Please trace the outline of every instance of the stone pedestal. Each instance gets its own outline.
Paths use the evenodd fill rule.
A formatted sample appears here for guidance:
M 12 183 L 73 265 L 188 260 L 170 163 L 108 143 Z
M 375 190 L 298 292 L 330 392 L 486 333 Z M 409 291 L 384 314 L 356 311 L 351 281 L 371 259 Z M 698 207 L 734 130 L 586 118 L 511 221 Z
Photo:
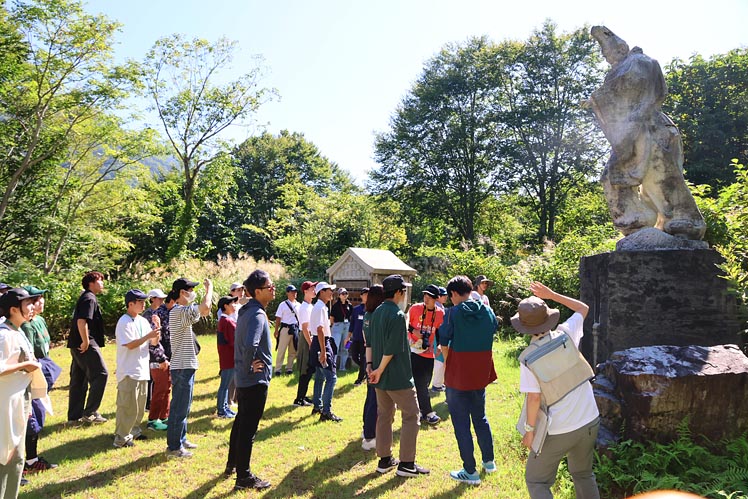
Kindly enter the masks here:
M 592 365 L 606 361 L 613 352 L 633 347 L 656 345 L 699 345 L 742 344 L 735 297 L 727 292 L 727 283 L 717 265 L 723 260 L 715 250 L 681 250 L 617 251 L 582 258 L 580 265 L 580 298 L 591 307 L 585 323 L 581 351 Z

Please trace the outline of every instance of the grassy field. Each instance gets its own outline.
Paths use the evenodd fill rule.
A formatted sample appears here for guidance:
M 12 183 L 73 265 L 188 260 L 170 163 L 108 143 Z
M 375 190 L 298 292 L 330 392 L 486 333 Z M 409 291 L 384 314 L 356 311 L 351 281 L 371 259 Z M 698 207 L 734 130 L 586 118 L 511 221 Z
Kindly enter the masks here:
M 431 469 L 431 476 L 407 479 L 396 476 L 394 472 L 383 475 L 375 473 L 376 455 L 361 449 L 362 411 L 366 388 L 354 386 L 355 371 L 340 373 L 333 401 L 333 410 L 345 420 L 340 423 L 321 423 L 306 409 L 290 405 L 296 394 L 297 376 L 283 376 L 272 380 L 264 417 L 260 424 L 252 458 L 252 472 L 272 483 L 272 487 L 262 493 L 252 492 L 248 495 L 269 498 L 450 498 L 457 497 L 510 499 L 527 497 L 523 478 L 526 455 L 514 426 L 522 404 L 518 389 L 518 368 L 509 359 L 517 344 L 499 341 L 495 346 L 495 362 L 499 380 L 487 388 L 487 414 L 492 427 L 498 472 L 484 478 L 479 487 L 458 484 L 449 478 L 448 471 L 462 468 L 444 394 L 435 395 L 432 400 L 436 411 L 445 420 L 436 428 L 423 426 L 419 432 L 417 462 Z M 21 498 L 229 498 L 246 496 L 248 492 L 233 492 L 234 479 L 223 478 L 231 421 L 215 416 L 216 391 L 219 385 L 218 360 L 213 337 L 200 338 L 204 347 L 200 355 L 188 432 L 189 439 L 199 445 L 191 459 L 165 459 L 165 432 L 146 431 L 149 440 L 137 441 L 133 448 L 116 449 L 112 447 L 116 401 L 115 348 L 111 343 L 103 351 L 111 373 L 100 413 L 110 420 L 102 425 L 69 428 L 65 424 L 67 407 L 70 355 L 66 348 L 54 348 L 50 356 L 64 368 L 57 387 L 51 394 L 56 414 L 48 419 L 39 444 L 39 454 L 60 465 L 57 469 L 29 476 L 31 484 L 22 488 Z M 556 498 L 574 497 L 570 481 L 562 478 L 557 484 Z M 394 455 L 397 456 L 399 413 L 396 417 Z

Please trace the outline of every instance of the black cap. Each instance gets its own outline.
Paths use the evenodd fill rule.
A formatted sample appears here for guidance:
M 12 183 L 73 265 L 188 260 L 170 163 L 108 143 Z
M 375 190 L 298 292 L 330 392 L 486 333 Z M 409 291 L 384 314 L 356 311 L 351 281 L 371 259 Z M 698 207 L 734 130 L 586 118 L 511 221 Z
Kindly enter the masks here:
M 218 304 L 218 310 L 219 310 L 223 311 L 224 308 L 227 304 L 238 301 L 238 297 L 234 296 L 224 296 L 219 299 Z
M 442 296 L 446 296 L 448 295 L 447 291 L 445 287 L 439 286 L 439 295 Z
M 410 283 L 406 283 L 401 275 L 397 274 L 394 274 L 387 277 L 382 281 L 382 285 L 385 293 L 404 289 L 412 285 Z
M 138 300 L 142 300 L 144 301 L 149 297 L 146 293 L 138 289 L 130 289 L 125 296 L 125 305 Z
M 360 295 L 366 294 L 368 293 L 370 289 L 367 287 L 363 287 L 360 291 Z
M 2 295 L 0 295 L 0 308 L 4 314 L 8 314 L 11 307 L 20 307 L 23 300 L 40 296 L 42 294 L 31 294 L 26 290 L 22 288 L 12 288 Z
M 172 287 L 172 291 L 175 291 L 178 298 L 178 291 L 194 288 L 200 283 L 191 281 L 183 277 L 181 277 L 174 281 Z
M 433 284 L 429 284 L 423 291 L 423 294 L 427 294 L 433 298 L 438 298 L 439 294 L 439 287 Z

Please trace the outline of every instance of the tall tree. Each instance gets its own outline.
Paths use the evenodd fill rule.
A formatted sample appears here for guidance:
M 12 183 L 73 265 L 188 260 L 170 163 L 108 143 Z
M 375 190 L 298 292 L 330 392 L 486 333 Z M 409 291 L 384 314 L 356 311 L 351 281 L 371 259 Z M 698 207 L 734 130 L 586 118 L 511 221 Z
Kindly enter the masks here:
M 663 106 L 664 111 L 670 115 L 681 131 L 684 145 L 684 166 L 688 179 L 695 184 L 709 184 L 714 187 L 728 185 L 736 179 L 732 163 L 733 158 L 745 159 L 748 155 L 748 59 L 748 49 L 742 48 L 705 59 L 700 55 L 693 55 L 688 62 L 678 59 L 673 60 L 666 68 L 666 78 L 669 94 Z
M 148 93 L 153 101 L 152 109 L 156 111 L 181 168 L 183 205 L 176 225 L 173 230 L 168 253 L 170 257 L 177 257 L 183 253 L 194 236 L 198 215 L 195 211 L 195 198 L 201 173 L 208 164 L 220 155 L 222 147 L 219 134 L 231 125 L 247 119 L 269 98 L 274 94 L 273 90 L 258 87 L 262 69 L 257 65 L 251 71 L 228 83 L 220 84 L 219 72 L 229 68 L 237 46 L 236 42 L 223 38 L 213 43 L 197 38 L 190 40 L 181 35 L 176 34 L 157 41 L 147 55 L 143 65 L 143 71 Z
M 459 239 L 475 241 L 476 215 L 482 202 L 503 183 L 497 167 L 502 127 L 491 111 L 503 97 L 498 90 L 501 73 L 493 44 L 485 37 L 471 39 L 465 44 L 448 44 L 432 59 L 426 63 L 422 73 L 391 118 L 389 131 L 377 136 L 375 143 L 375 157 L 380 166 L 370 174 L 370 186 L 375 193 L 388 195 L 401 203 L 410 225 L 423 223 L 426 219 L 446 218 L 454 228 Z
M 501 92 L 506 100 L 496 118 L 505 125 L 502 153 L 502 168 L 512 177 L 512 183 L 528 194 L 537 217 L 537 240 L 553 239 L 555 235 L 555 221 L 569 191 L 576 185 L 587 180 L 596 172 L 607 146 L 590 115 L 581 104 L 602 81 L 599 52 L 586 27 L 567 34 L 558 34 L 555 24 L 547 20 L 525 43 L 505 42 L 498 48 L 502 56 L 505 77 L 499 80 Z
M 3 140 L 0 152 L 0 222 L 4 218 L 18 187 L 30 171 L 60 157 L 67 147 L 68 138 L 78 126 L 90 121 L 118 105 L 134 82 L 134 73 L 129 67 L 112 65 L 112 37 L 120 26 L 101 15 L 90 15 L 83 10 L 82 3 L 72 0 L 32 0 L 14 3 L 8 19 L 26 43 L 24 64 L 13 71 L 11 80 L 3 82 L 0 94 L 0 108 Z

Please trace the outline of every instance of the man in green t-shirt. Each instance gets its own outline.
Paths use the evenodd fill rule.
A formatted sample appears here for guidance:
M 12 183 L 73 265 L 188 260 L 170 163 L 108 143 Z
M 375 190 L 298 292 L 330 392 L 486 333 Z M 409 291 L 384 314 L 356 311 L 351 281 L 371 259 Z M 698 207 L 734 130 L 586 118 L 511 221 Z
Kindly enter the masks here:
M 398 476 L 413 477 L 430 472 L 415 463 L 416 448 L 420 413 L 412 373 L 406 318 L 400 307 L 405 301 L 407 287 L 411 285 L 405 282 L 401 275 L 396 274 L 386 277 L 382 283 L 385 301 L 373 312 L 367 341 L 372 347 L 372 371 L 369 377 L 369 382 L 375 385 L 378 407 L 376 433 L 376 448 L 379 461 L 377 472 L 384 473 L 396 467 Z M 392 424 L 394 420 L 395 406 L 401 409 L 402 417 L 402 427 L 400 437 L 400 460 L 392 458 Z

